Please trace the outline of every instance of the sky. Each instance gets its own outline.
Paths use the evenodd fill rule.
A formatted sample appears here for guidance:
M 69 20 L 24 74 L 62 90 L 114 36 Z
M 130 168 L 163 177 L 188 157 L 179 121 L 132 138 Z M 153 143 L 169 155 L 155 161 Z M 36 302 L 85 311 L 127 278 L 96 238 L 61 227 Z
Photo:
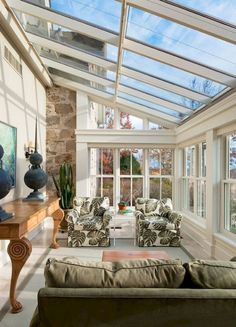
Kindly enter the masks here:
M 151 14 L 130 6 L 128 14 L 128 20 L 126 36 L 149 45 L 178 54 L 189 59 L 194 60 L 220 70 L 236 75 L 236 46 L 213 37 Z M 120 24 L 121 2 L 113 0 L 51 0 L 51 6 L 52 8 L 114 32 L 118 34 Z M 128 51 L 124 51 L 123 60 L 123 64 L 141 71 L 191 89 L 204 93 L 203 86 L 206 80 L 198 76 L 197 83 L 193 84 L 195 76 L 192 74 L 148 58 L 136 54 Z M 233 23 L 236 22 L 236 0 L 173 0 L 173 2 L 192 7 L 205 13 Z M 133 87 L 171 101 L 194 109 L 199 107 L 202 104 L 191 101 L 173 93 L 162 90 L 124 76 L 122 76 L 121 80 L 123 84 Z M 205 92 L 212 97 L 226 87 L 212 81 L 210 87 Z M 107 44 L 107 58 L 116 61 L 118 49 L 114 45 Z M 140 98 L 139 103 L 144 101 Z

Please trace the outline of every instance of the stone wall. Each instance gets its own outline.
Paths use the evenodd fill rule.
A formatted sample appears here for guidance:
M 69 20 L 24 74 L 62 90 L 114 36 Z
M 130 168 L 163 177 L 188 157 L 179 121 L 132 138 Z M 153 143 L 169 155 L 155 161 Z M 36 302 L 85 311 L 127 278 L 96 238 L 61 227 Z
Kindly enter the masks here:
M 46 130 L 46 168 L 48 175 L 47 194 L 55 194 L 56 190 L 52 178 L 52 173 L 56 176 L 58 176 L 60 165 L 66 162 L 72 163 L 75 180 L 76 164 L 76 146 L 75 139 L 76 117 L 76 92 L 59 86 L 55 86 L 47 90 L 47 106 L 46 121 L 47 125 Z

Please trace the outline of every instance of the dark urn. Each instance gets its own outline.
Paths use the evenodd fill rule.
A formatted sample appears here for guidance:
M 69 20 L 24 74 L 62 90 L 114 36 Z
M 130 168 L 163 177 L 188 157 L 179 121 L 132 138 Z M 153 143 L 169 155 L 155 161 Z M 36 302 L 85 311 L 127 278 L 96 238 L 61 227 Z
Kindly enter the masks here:
M 29 194 L 27 198 L 29 200 L 34 200 L 41 201 L 45 199 L 43 194 L 37 190 L 43 188 L 46 184 L 48 179 L 47 175 L 43 170 L 40 165 L 42 163 L 43 159 L 41 155 L 37 152 L 34 153 L 29 156 L 29 159 L 31 166 L 30 168 L 26 173 L 24 177 L 24 181 L 26 185 L 30 188 L 34 190 L 34 191 Z

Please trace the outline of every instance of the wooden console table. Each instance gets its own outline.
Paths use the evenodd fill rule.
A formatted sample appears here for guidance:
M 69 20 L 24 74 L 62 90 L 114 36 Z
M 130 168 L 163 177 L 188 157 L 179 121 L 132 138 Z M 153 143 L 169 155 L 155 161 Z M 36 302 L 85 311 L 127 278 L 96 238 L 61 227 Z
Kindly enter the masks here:
M 2 205 L 2 208 L 8 212 L 13 212 L 15 216 L 0 223 L 0 240 L 10 240 L 7 250 L 12 263 L 12 272 L 9 297 L 12 308 L 11 312 L 16 313 L 22 311 L 22 304 L 16 300 L 16 286 L 18 277 L 21 270 L 30 255 L 32 250 L 32 246 L 29 240 L 24 236 L 38 226 L 46 217 L 51 216 L 53 217 L 54 225 L 52 236 L 52 242 L 50 247 L 55 248 L 60 247 L 56 241 L 56 236 L 60 222 L 64 216 L 64 212 L 59 206 L 59 199 L 55 197 L 50 197 L 44 202 L 27 202 L 19 199 Z

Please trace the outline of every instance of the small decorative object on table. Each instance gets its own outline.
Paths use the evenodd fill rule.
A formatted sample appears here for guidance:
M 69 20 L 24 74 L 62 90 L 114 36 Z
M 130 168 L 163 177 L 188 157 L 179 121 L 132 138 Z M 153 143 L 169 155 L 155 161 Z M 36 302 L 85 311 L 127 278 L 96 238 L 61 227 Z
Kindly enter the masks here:
M 118 203 L 119 211 L 124 210 L 128 209 L 127 208 L 128 202 L 124 201 L 121 201 Z
M 37 148 L 37 119 L 36 117 L 35 136 L 35 148 L 34 153 L 33 153 L 29 156 L 29 160 L 31 165 L 30 169 L 26 173 L 24 177 L 24 181 L 26 185 L 30 188 L 34 190 L 34 191 L 29 194 L 28 197 L 23 200 L 30 201 L 45 201 L 46 197 L 40 192 L 37 190 L 42 188 L 46 185 L 47 181 L 47 175 L 43 170 L 40 165 L 42 163 L 43 159 L 42 155 L 38 153 Z
M 0 199 L 4 198 L 9 192 L 12 186 L 12 182 L 10 177 L 8 173 L 2 168 L 2 159 L 4 154 L 4 150 L 2 146 L 0 144 Z M 0 207 L 0 222 L 7 219 L 11 218 L 13 215 L 12 213 L 8 213 Z

